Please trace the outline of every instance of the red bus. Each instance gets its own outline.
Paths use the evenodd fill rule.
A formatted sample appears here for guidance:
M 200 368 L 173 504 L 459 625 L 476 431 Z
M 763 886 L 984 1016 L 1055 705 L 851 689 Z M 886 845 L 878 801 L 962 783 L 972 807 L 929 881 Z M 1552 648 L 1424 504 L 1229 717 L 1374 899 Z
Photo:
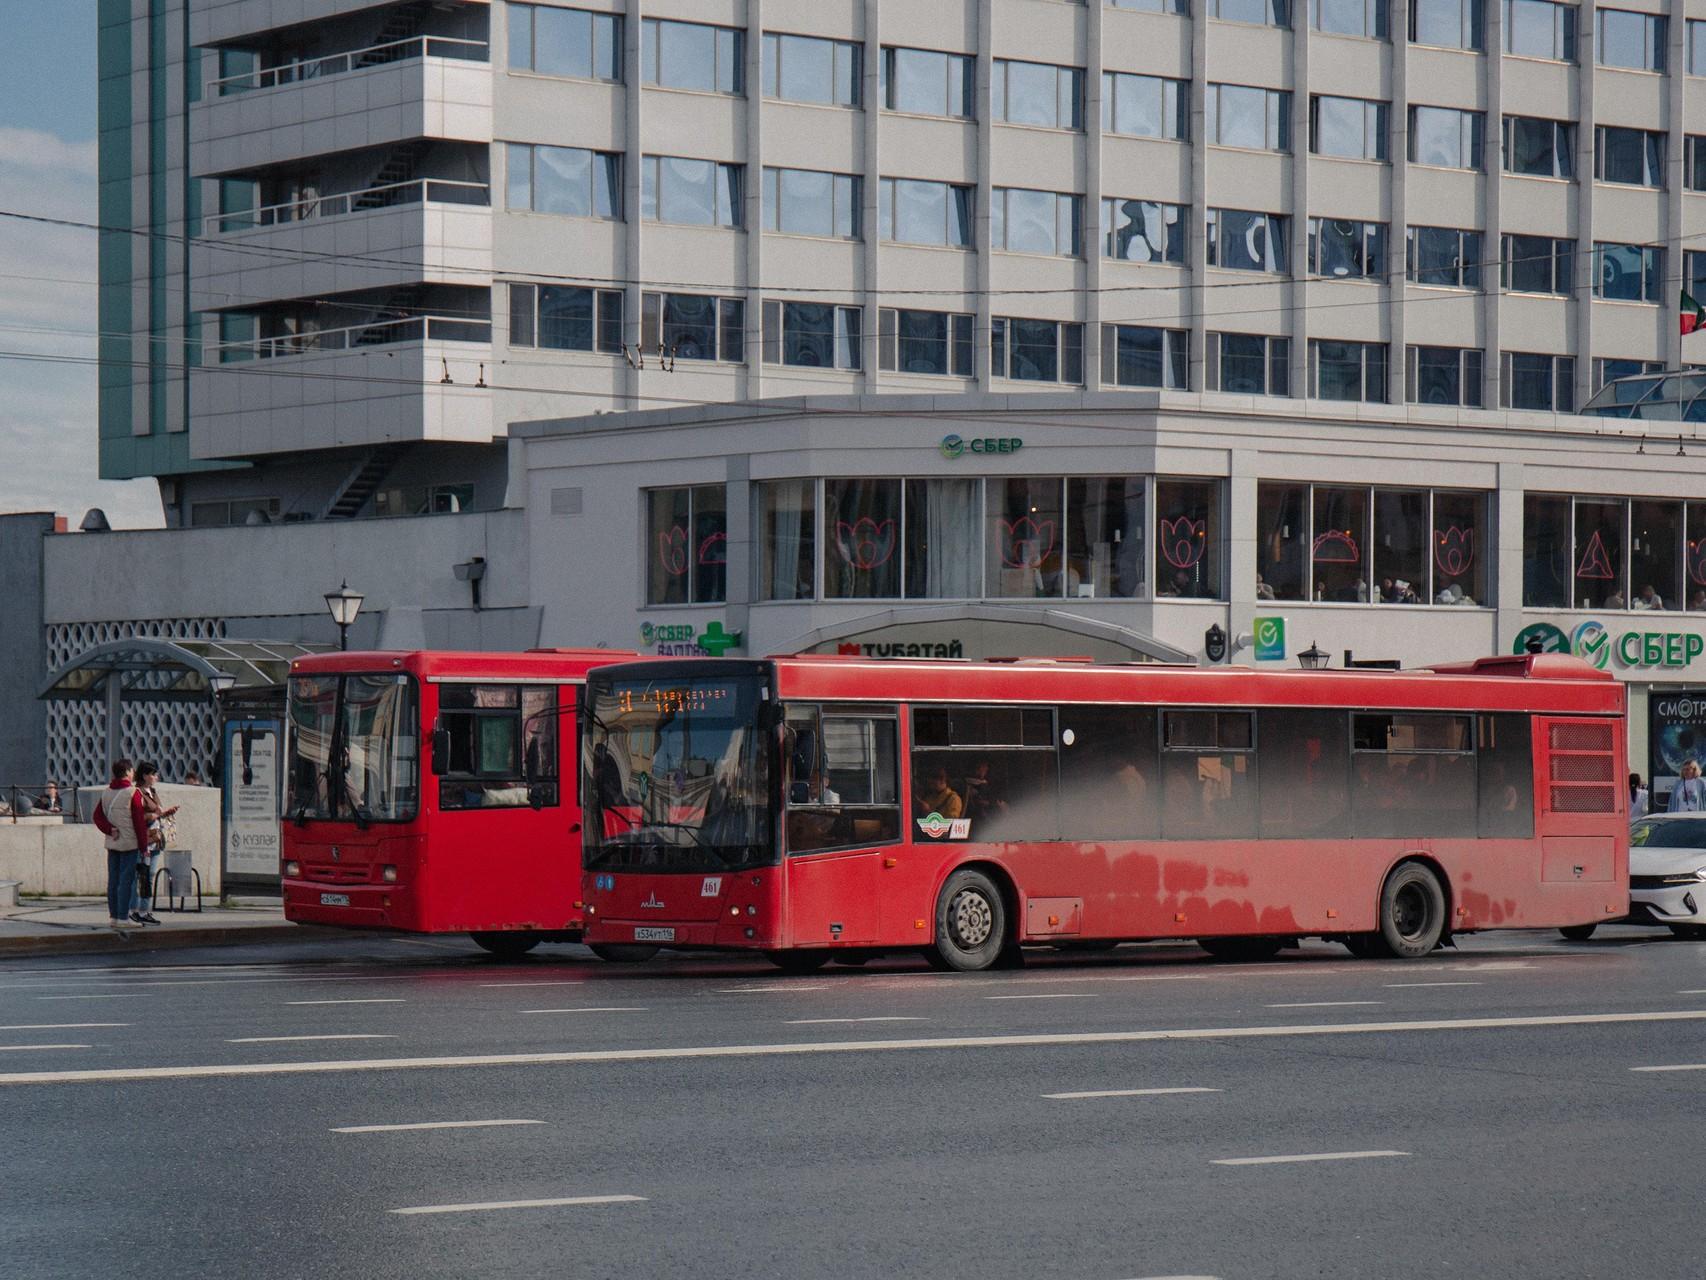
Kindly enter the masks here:
M 1571 927 L 1620 918 L 1628 907 L 1623 687 L 1576 658 L 1532 654 L 1415 671 L 1267 671 L 1037 660 L 967 663 L 823 657 L 631 663 L 590 672 L 585 699 L 582 772 L 586 938 L 596 943 L 761 950 L 788 970 L 917 947 L 938 967 L 972 970 L 1018 959 L 1020 944 L 1099 948 L 1134 940 L 1193 938 L 1221 958 L 1267 957 L 1305 935 L 1341 941 L 1357 955 L 1424 956 L 1449 935 L 1497 927 Z
M 439 652 L 339 652 L 293 661 L 289 682 L 282 886 L 285 915 L 293 921 L 428 933 L 466 933 L 494 955 L 518 956 L 543 941 L 580 940 L 580 813 L 571 766 L 565 776 L 561 727 L 572 729 L 579 691 L 588 669 L 634 656 L 610 650 L 541 650 L 518 654 Z

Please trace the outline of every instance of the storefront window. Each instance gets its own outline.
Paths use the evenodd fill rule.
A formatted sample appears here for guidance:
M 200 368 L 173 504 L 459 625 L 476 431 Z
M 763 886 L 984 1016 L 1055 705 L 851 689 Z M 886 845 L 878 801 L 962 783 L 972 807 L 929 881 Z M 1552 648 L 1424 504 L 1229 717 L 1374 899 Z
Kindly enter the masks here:
M 1362 489 L 1318 487 L 1314 489 L 1311 554 L 1313 581 L 1313 598 L 1318 601 L 1366 602 L 1370 599 L 1367 562 L 1369 490 Z
M 647 599 L 649 604 L 719 603 L 725 599 L 727 562 L 726 491 L 723 484 L 653 490 L 648 493 L 648 546 L 649 564 Z
M 1429 496 L 1426 491 L 1376 490 L 1374 502 L 1374 542 L 1372 560 L 1375 588 L 1372 598 L 1377 602 L 1391 604 L 1422 604 L 1428 600 L 1427 563 L 1429 534 L 1428 527 Z
M 1624 591 L 1626 560 L 1624 552 L 1626 505 L 1620 501 L 1594 501 L 1578 499 L 1575 505 L 1574 600 L 1580 608 L 1622 609 L 1628 606 Z
M 1631 565 L 1629 606 L 1639 610 L 1669 610 L 1682 607 L 1682 565 L 1679 553 L 1683 535 L 1681 502 L 1637 500 L 1631 503 L 1630 546 Z
M 890 479 L 844 479 L 825 482 L 824 513 L 824 595 L 828 598 L 890 598 L 900 596 L 900 555 L 901 481 Z
M 1165 597 L 1194 597 L 1216 599 L 1222 598 L 1221 566 L 1222 498 L 1220 482 L 1211 480 L 1159 480 L 1156 485 L 1157 551 L 1157 595 Z
M 905 485 L 905 593 L 908 598 L 973 598 L 981 595 L 979 531 L 979 481 L 972 479 L 942 480 L 908 480 Z
M 1063 482 L 1059 479 L 1014 478 L 988 481 L 988 580 L 990 596 L 1025 598 L 1050 597 L 1074 594 L 1064 566 Z
M 1432 587 L 1435 604 L 1470 605 L 1487 602 L 1485 557 L 1484 553 L 1486 501 L 1482 495 L 1458 492 L 1436 492 L 1433 497 Z
M 1078 597 L 1136 597 L 1142 595 L 1145 564 L 1143 543 L 1144 523 L 1144 480 L 1140 477 L 1069 479 L 1067 483 L 1068 553 L 1067 592 Z
M 1257 600 L 1300 600 L 1306 597 L 1306 569 L 1304 549 L 1310 488 L 1305 485 L 1263 484 L 1258 487 L 1257 530 L 1258 539 L 1256 593 Z
M 1684 543 L 1684 571 L 1688 610 L 1706 612 L 1706 503 L 1690 501 L 1687 505 L 1686 537 Z
M 815 482 L 809 478 L 767 482 L 760 486 L 760 598 L 771 600 L 808 600 L 814 597 L 815 544 Z
M 1524 606 L 1564 608 L 1572 605 L 1571 578 L 1571 499 L 1565 496 L 1531 494 L 1524 497 Z

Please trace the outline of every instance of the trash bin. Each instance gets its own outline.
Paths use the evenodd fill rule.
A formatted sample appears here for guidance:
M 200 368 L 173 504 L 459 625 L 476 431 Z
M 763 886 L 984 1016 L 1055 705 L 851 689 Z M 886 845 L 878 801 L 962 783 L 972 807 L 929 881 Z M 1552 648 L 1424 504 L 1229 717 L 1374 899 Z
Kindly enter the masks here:
M 174 911 L 188 911 L 187 900 L 193 892 L 196 899 L 195 911 L 201 911 L 201 884 L 198 871 L 194 868 L 192 850 L 167 848 L 162 854 L 160 864 L 156 870 L 153 896 L 157 903 L 166 900 L 162 909 Z M 165 878 L 164 893 L 162 893 L 161 877 Z

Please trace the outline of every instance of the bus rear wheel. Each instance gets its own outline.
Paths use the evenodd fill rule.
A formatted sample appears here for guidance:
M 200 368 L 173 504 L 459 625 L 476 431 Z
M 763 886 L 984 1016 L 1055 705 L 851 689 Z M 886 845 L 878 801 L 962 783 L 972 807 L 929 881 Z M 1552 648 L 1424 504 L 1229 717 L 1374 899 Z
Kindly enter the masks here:
M 543 940 L 537 932 L 475 932 L 470 934 L 472 941 L 483 950 L 500 959 L 517 959 L 533 950 Z
M 977 971 L 990 968 L 1001 958 L 1006 942 L 1006 910 L 1002 895 L 990 877 L 977 870 L 961 869 L 950 875 L 939 896 L 936 907 L 934 941 L 928 956 L 934 966 L 955 971 Z
M 1437 875 L 1422 863 L 1409 862 L 1399 865 L 1388 877 L 1381 892 L 1379 937 L 1382 950 L 1398 959 L 1417 959 L 1425 957 L 1436 948 L 1445 929 L 1446 915 L 1445 893 Z
M 1563 938 L 1573 941 L 1584 941 L 1590 939 L 1596 931 L 1597 924 L 1581 925 L 1562 927 L 1558 931 Z
M 1287 940 L 1279 937 L 1263 936 L 1239 936 L 1216 938 L 1198 938 L 1198 945 L 1215 960 L 1233 962 L 1249 962 L 1269 960 L 1278 954 L 1286 944 Z
M 805 974 L 814 972 L 822 968 L 833 956 L 833 952 L 825 950 L 766 951 L 766 958 L 785 973 L 796 974 Z
M 657 946 L 641 944 L 590 944 L 590 950 L 599 958 L 611 963 L 642 963 L 655 957 L 661 949 Z

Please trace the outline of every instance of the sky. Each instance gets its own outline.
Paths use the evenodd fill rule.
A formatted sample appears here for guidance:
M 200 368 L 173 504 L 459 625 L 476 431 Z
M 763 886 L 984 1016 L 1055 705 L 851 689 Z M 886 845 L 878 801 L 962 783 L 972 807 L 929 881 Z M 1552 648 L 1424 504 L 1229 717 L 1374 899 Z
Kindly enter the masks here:
M 96 0 L 0 0 L 7 36 L 0 44 L 0 210 L 95 222 L 97 214 L 96 161 Z M 50 510 L 68 516 L 74 528 L 90 507 L 101 506 L 114 527 L 157 526 L 163 522 L 153 481 L 105 482 L 97 479 L 97 382 L 95 365 L 20 361 L 0 355 L 0 512 Z M 96 236 L 91 230 L 33 226 L 0 216 L 0 352 L 94 357 L 96 320 Z

